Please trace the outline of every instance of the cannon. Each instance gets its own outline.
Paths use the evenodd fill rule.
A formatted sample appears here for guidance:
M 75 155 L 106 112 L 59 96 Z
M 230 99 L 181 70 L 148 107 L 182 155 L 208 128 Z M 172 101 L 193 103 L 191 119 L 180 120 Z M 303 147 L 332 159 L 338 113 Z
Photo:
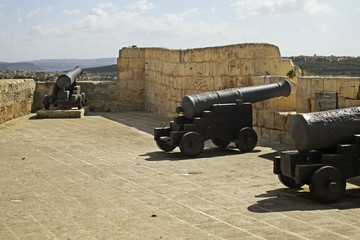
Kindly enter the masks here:
M 277 83 L 240 88 L 227 89 L 206 93 L 184 96 L 181 101 L 181 105 L 176 108 L 177 115 L 170 123 L 169 127 L 162 126 L 154 129 L 154 139 L 161 150 L 168 152 L 178 147 L 183 154 L 191 157 L 199 155 L 203 150 L 204 146 L 204 142 L 211 139 L 214 144 L 221 148 L 226 148 L 231 142 L 235 142 L 238 149 L 243 152 L 248 152 L 253 150 L 257 143 L 257 134 L 252 128 L 252 103 L 253 103 L 280 96 L 289 96 L 291 92 L 291 85 L 287 79 L 284 79 Z
M 299 114 L 294 115 L 291 124 L 290 131 L 296 150 L 282 151 L 279 156 L 275 156 L 274 163 L 274 173 L 278 175 L 280 181 L 286 186 L 290 188 L 299 188 L 306 184 L 309 184 L 310 193 L 318 200 L 325 203 L 329 203 L 337 201 L 343 196 L 346 188 L 346 179 L 360 175 L 360 107 L 353 107 L 313 113 Z
M 59 105 L 67 107 L 78 107 L 79 110 L 85 105 L 87 100 L 84 92 L 81 92 L 80 87 L 76 82 L 76 78 L 84 71 L 79 65 L 76 68 L 70 71 L 64 73 L 60 75 L 57 79 L 52 92 L 49 96 L 46 94 L 43 101 L 45 109 L 49 109 L 51 103 L 56 107 Z

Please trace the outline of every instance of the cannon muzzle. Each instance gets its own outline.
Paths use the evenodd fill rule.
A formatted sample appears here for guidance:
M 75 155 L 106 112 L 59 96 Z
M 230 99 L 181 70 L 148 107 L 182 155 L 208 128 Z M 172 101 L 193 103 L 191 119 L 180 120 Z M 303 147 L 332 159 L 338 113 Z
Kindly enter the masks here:
M 182 112 L 186 119 L 191 119 L 197 117 L 201 115 L 202 111 L 211 109 L 213 104 L 234 103 L 240 100 L 243 102 L 254 103 L 281 96 L 289 96 L 291 93 L 291 85 L 287 79 L 284 79 L 277 83 L 240 88 L 234 88 L 199 94 L 192 95 L 188 95 L 183 97 L 181 102 L 181 106 L 177 107 L 176 110 L 178 113 Z
M 66 89 L 67 89 L 74 83 L 76 79 L 83 71 L 83 69 L 79 66 L 76 67 L 76 68 L 72 70 L 60 75 L 57 79 L 56 81 L 56 85 L 61 88 L 63 87 Z

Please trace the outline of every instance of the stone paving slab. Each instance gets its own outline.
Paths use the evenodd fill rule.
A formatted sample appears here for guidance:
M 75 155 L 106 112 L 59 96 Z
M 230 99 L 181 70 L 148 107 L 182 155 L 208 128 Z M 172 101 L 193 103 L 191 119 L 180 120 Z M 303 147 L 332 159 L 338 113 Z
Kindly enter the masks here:
M 70 109 L 65 109 L 51 108 L 47 110 L 45 109 L 41 109 L 37 111 L 36 117 L 39 118 L 81 118 L 83 117 L 89 112 L 90 108 L 89 106 L 82 107 L 84 108 L 79 109 L 76 107 L 74 107 Z
M 101 113 L 90 112 L 86 117 L 75 119 L 35 119 L 33 114 L 0 125 L 0 239 L 275 239 L 360 239 L 360 181 L 357 177 L 348 182 L 345 197 L 338 203 L 323 205 L 312 200 L 307 186 L 300 190 L 291 190 L 283 186 L 272 172 L 272 158 L 276 152 L 287 147 L 261 140 L 253 152 L 244 154 L 233 148 L 221 150 L 208 143 L 203 153 L 197 158 L 186 158 L 176 149 L 171 153 L 164 153 L 158 149 L 152 135 L 153 128 L 169 121 L 153 114 L 143 112 Z

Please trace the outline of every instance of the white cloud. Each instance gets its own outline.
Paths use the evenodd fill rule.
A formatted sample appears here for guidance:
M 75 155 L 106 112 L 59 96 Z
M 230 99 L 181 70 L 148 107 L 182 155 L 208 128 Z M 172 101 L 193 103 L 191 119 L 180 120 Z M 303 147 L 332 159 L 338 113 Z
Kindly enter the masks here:
M 33 34 L 39 36 L 56 36 L 65 34 L 65 29 L 56 27 L 50 27 L 46 25 L 42 24 L 38 24 L 38 25 L 33 26 L 30 32 L 30 34 Z
M 5 40 L 8 40 L 8 36 L 7 33 L 1 32 L 0 35 L 0 40 L 1 42 L 5 42 Z
M 196 8 L 192 8 L 194 9 L 190 9 L 184 12 L 179 14 L 179 16 L 187 16 L 192 14 L 195 13 L 199 12 L 200 11 Z
M 134 4 L 129 6 L 128 9 L 131 10 L 138 10 L 143 11 L 143 12 L 154 8 L 154 4 L 152 3 L 148 3 L 148 1 L 146 0 L 140 0 L 134 3 Z
M 47 13 L 49 13 L 53 11 L 54 9 L 54 7 L 52 6 L 48 6 L 47 10 L 46 8 L 45 11 Z
M 31 11 L 23 18 L 18 18 L 18 23 L 22 23 L 26 20 L 28 20 L 35 16 L 36 16 L 40 13 L 41 9 L 40 7 L 37 8 Z
M 327 14 L 332 13 L 334 12 L 334 8 L 329 3 L 325 4 L 320 4 L 316 1 L 318 0 L 306 0 L 303 9 L 305 13 L 314 14 L 321 14 L 323 13 Z
M 329 31 L 329 29 L 328 25 L 322 24 L 315 24 L 313 25 L 309 28 L 304 31 L 309 32 L 317 32 L 324 33 Z
M 67 15 L 76 15 L 81 13 L 81 10 L 79 9 L 74 9 L 72 10 L 64 10 L 60 13 L 62 14 Z
M 117 9 L 117 8 L 115 4 L 111 2 L 106 2 L 108 3 L 101 3 L 97 5 L 99 8 L 106 9 L 106 8 L 111 9 Z
M 278 16 L 290 14 L 318 14 L 322 13 L 327 14 L 332 13 L 335 9 L 328 3 L 326 4 L 318 3 L 318 0 L 263 0 L 238 0 L 230 5 L 235 8 L 240 18 L 245 18 L 254 15 L 263 15 Z
M 189 15 L 196 13 L 200 10 L 195 8 L 179 13 L 169 13 L 158 17 L 154 17 L 142 11 L 113 11 L 114 8 L 110 8 L 98 5 L 95 9 L 94 7 L 87 16 L 76 21 L 72 21 L 60 26 L 51 26 L 43 24 L 36 25 L 31 29 L 30 33 L 33 39 L 40 38 L 49 38 L 54 37 L 58 39 L 59 36 L 77 41 L 81 38 L 83 42 L 110 41 L 115 42 L 120 45 L 126 45 L 167 46 L 171 43 L 173 47 L 198 47 L 199 45 L 210 44 L 225 42 L 231 43 L 235 41 L 245 40 L 249 33 L 239 31 L 235 33 L 230 25 L 226 23 L 211 24 L 201 21 L 193 21 L 189 20 Z M 126 39 L 126 43 L 122 42 Z

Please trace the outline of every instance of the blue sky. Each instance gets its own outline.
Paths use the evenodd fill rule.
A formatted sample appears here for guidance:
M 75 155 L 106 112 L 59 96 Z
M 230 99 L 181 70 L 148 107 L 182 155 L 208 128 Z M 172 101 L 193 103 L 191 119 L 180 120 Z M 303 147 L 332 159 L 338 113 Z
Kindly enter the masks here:
M 141 47 L 162 47 L 180 49 L 194 48 L 253 42 L 274 44 L 279 47 L 282 56 L 315 55 L 360 56 L 360 0 L 191 0 L 172 1 L 168 0 L 142 0 L 136 1 L 124 0 L 112 1 L 90 0 L 83 1 L 67 0 L 0 0 L 0 61 L 9 62 L 42 59 L 117 57 L 119 48 L 134 45 Z

